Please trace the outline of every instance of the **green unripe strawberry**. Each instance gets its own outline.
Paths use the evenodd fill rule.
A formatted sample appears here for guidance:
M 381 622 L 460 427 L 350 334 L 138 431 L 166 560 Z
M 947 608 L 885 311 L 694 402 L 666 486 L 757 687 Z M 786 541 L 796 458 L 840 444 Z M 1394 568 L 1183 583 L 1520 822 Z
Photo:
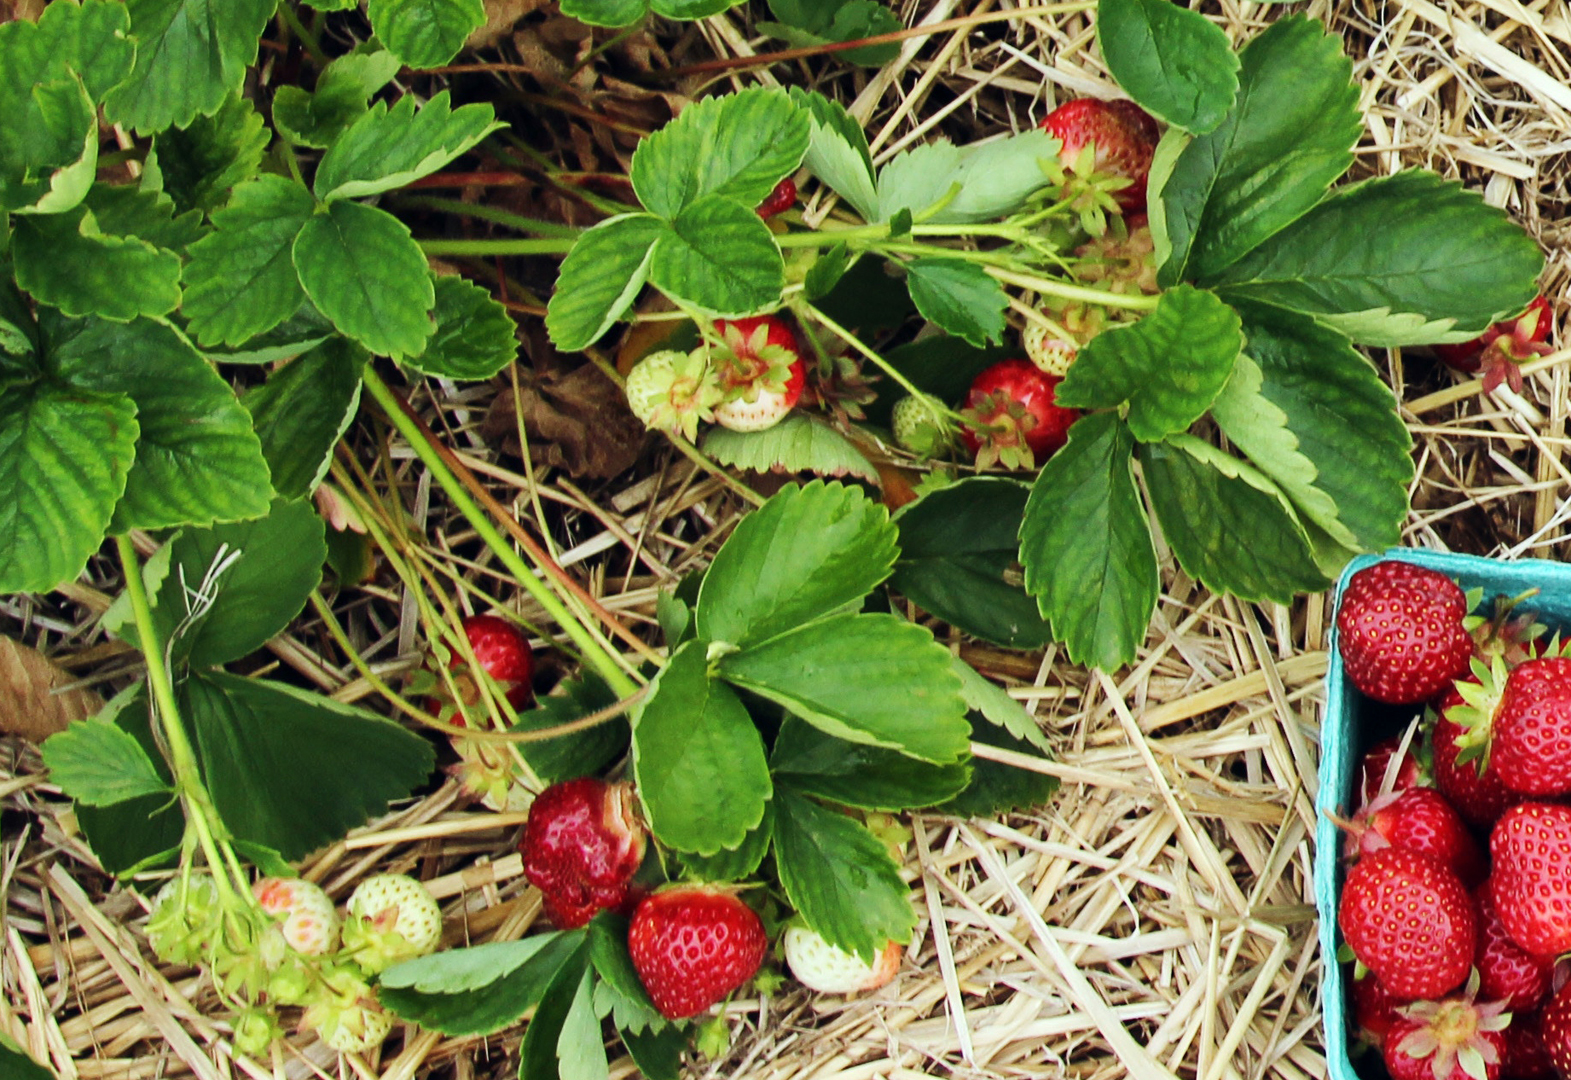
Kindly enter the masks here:
M 314 1029 L 330 1047 L 345 1053 L 361 1053 L 380 1044 L 391 1030 L 393 1019 L 380 1006 L 374 990 L 351 964 L 325 965 L 314 993 L 314 998 L 301 1017 L 301 1029 Z
M 932 457 L 946 449 L 949 443 L 949 434 L 941 416 L 930 401 L 914 395 L 909 395 L 896 402 L 891 415 L 891 427 L 897 445 L 923 458 Z
M 633 414 L 648 427 L 682 435 L 689 440 L 696 439 L 699 421 L 712 421 L 715 407 L 724 398 L 724 391 L 718 376 L 711 367 L 703 349 L 688 353 L 666 350 L 651 354 L 639 362 L 628 375 L 625 386 L 628 405 Z
M 398 962 L 429 954 L 435 950 L 441 935 L 441 912 L 437 901 L 421 883 L 405 875 L 382 874 L 366 878 L 353 892 L 347 904 L 348 914 L 342 933 L 344 948 L 367 973 L 375 974 Z
M 193 873 L 172 879 L 163 886 L 157 895 L 145 931 L 149 943 L 158 957 L 166 962 L 190 965 L 202 963 L 219 934 L 222 916 L 215 883 L 210 875 Z

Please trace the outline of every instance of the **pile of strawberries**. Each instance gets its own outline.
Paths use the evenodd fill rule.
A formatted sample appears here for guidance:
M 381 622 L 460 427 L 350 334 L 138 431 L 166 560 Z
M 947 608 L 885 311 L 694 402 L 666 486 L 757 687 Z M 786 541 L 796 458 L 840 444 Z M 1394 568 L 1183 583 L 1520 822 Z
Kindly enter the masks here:
M 1469 613 L 1477 602 L 1442 574 L 1404 562 L 1385 560 L 1351 577 L 1336 619 L 1347 678 L 1365 695 L 1390 705 L 1426 706 L 1421 738 L 1392 739 L 1374 746 L 1361 761 L 1358 813 L 1345 825 L 1350 859 L 1338 913 L 1339 926 L 1356 965 L 1351 993 L 1354 1018 L 1363 1040 L 1380 1050 L 1394 1080 L 1571 1080 L 1571 979 L 1571 864 L 1571 651 L 1507 602 L 1492 621 Z

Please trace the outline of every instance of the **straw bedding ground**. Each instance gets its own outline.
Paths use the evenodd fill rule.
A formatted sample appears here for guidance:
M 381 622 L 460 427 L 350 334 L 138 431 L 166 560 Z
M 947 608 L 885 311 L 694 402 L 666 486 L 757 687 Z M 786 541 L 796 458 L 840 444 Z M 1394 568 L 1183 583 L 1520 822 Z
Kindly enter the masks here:
M 692 1063 L 691 1075 L 796 1080 L 952 1077 L 1317 1078 L 1326 1074 L 1319 1029 L 1319 956 L 1310 888 L 1317 738 L 1328 612 L 1323 596 L 1287 608 L 1253 608 L 1211 595 L 1169 567 L 1162 604 L 1140 663 L 1117 680 L 1071 667 L 1052 647 L 1038 655 L 1006 654 L 954 638 L 955 648 L 1029 705 L 1057 745 L 1061 794 L 1047 808 L 999 821 L 914 818 L 905 869 L 923 922 L 898 980 L 875 996 L 849 1001 L 790 992 L 731 1005 L 736 1040 L 727 1058 Z M 479 1041 L 396 1033 L 379 1061 L 341 1060 L 303 1035 L 265 1061 L 233 1060 L 209 985 L 193 971 L 158 967 L 138 933 L 146 892 L 109 887 L 24 741 L 0 742 L 4 909 L 0 1027 L 69 1080 L 171 1077 L 498 1077 L 514 1073 L 520 1029 Z M 1369 174 L 1420 164 L 1463 179 L 1521 220 L 1550 254 L 1544 288 L 1565 320 L 1571 279 L 1571 16 L 1563 0 L 1313 2 L 1306 8 L 1343 34 L 1363 89 L 1368 125 L 1358 168 Z M 1565 350 L 1534 364 L 1525 395 L 1484 397 L 1422 356 L 1377 358 L 1404 401 L 1419 466 L 1406 542 L 1490 555 L 1568 556 L 1567 371 Z M 616 485 L 591 486 L 498 455 L 477 430 L 495 388 L 431 387 L 415 402 L 522 519 L 543 522 L 558 558 L 596 599 L 636 632 L 651 625 L 655 592 L 710 556 L 745 506 L 728 484 L 673 453 L 648 455 Z M 827 67 L 820 59 L 725 74 L 735 85 L 839 73 L 825 82 L 867 122 L 876 155 L 939 132 L 962 140 L 1031 124 L 1055 98 L 1109 89 L 1084 11 L 1060 8 L 908 40 L 897 62 L 874 74 Z M 429 880 L 446 907 L 449 943 L 519 938 L 538 918 L 538 896 L 522 880 L 512 846 L 521 815 L 494 815 L 462 804 L 450 783 L 314 858 L 302 869 L 340 898 L 369 870 L 409 871 Z M 367 441 L 334 474 L 347 487 L 373 490 L 410 516 L 385 518 L 437 594 L 462 595 L 470 608 L 495 600 L 538 615 L 472 547 L 407 453 Z M 132 658 L 93 627 L 116 583 L 94 568 L 70 591 L 4 602 L 5 629 L 104 689 L 124 683 Z M 373 672 L 392 681 L 418 657 L 416 598 L 388 584 L 340 594 L 333 606 Z M 271 661 L 343 700 L 373 699 L 372 689 L 316 622 L 304 620 L 273 645 Z M 649 46 L 687 64 L 773 49 L 733 13 Z M 906 3 L 906 25 L 1007 12 L 1007 3 Z M 1240 39 L 1280 8 L 1230 1 L 1205 8 Z M 517 32 L 484 56 L 528 62 L 540 36 Z M 522 281 L 551 279 L 545 263 L 516 270 Z M 511 297 L 527 313 L 536 298 Z

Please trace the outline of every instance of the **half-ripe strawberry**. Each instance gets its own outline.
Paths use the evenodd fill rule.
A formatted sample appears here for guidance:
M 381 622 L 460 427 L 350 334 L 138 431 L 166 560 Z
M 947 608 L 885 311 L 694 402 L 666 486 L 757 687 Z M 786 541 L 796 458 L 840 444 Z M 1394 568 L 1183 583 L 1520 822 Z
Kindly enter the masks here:
M 258 880 L 253 886 L 253 893 L 262 909 L 279 921 L 283 939 L 290 948 L 303 955 L 323 955 L 334 951 L 338 945 L 340 923 L 332 900 L 320 886 L 302 879 L 270 877 Z
M 704 1011 L 752 978 L 761 964 L 769 942 L 759 917 L 730 890 L 702 885 L 681 885 L 648 895 L 639 904 L 630 921 L 627 944 L 633 965 L 657 1009 L 668 1019 L 682 1019 Z
M 1417 704 L 1432 699 L 1465 673 L 1473 653 L 1473 640 L 1462 624 L 1469 610 L 1463 591 L 1445 575 L 1398 560 L 1386 560 L 1360 570 L 1349 580 L 1337 616 L 1338 643 L 1347 675 L 1357 688 L 1370 697 L 1389 704 Z
M 779 422 L 798 403 L 805 385 L 805 369 L 796 335 L 779 316 L 766 315 L 735 320 L 716 320 L 715 327 L 724 347 L 716 351 L 715 363 L 724 389 L 724 398 L 714 409 L 714 420 L 725 428 L 746 432 L 763 430 Z
M 898 971 L 903 950 L 899 943 L 892 941 L 886 943 L 871 962 L 828 943 L 819 933 L 805 926 L 792 926 L 783 934 L 786 960 L 793 976 L 805 986 L 820 993 L 847 994 L 876 990 L 890 982 Z
M 1491 833 L 1490 846 L 1492 858 L 1491 891 L 1497 913 L 1509 936 L 1530 953 L 1548 958 L 1571 951 L 1571 806 L 1529 801 L 1506 809 Z
M 587 777 L 551 785 L 534 800 L 519 846 L 527 879 L 545 894 L 547 913 L 560 928 L 569 929 L 584 925 L 602 908 L 620 908 L 627 902 L 630 881 L 644 858 L 647 832 L 635 813 L 632 785 Z
M 1161 134 L 1156 121 L 1140 107 L 1128 100 L 1108 101 L 1086 98 L 1068 102 L 1055 109 L 1044 118 L 1040 126 L 1062 141 L 1060 157 L 1070 168 L 1084 147 L 1094 145 L 1094 171 L 1126 178 L 1131 182 L 1114 193 L 1118 204 L 1126 213 L 1141 212 L 1146 206 L 1147 183 L 1152 157 Z
M 1070 426 L 1080 417 L 1079 411 L 1057 405 L 1055 397 L 1060 378 L 1045 373 L 1028 359 L 1009 359 L 995 363 L 980 373 L 972 383 L 962 415 L 966 422 L 960 432 L 967 447 L 975 456 L 979 468 L 998 463 L 1013 469 L 1031 469 L 1066 444 Z
M 1523 796 L 1511 791 L 1502 784 L 1495 769 L 1475 751 L 1470 755 L 1463 741 L 1468 730 L 1449 718 L 1453 710 L 1467 707 L 1457 686 L 1453 686 L 1443 700 L 1431 734 L 1432 768 L 1435 784 L 1464 818 L 1475 827 L 1490 827 L 1508 807 L 1523 800 Z
M 1553 324 L 1553 313 L 1546 299 L 1539 295 L 1518 318 L 1494 324 L 1477 338 L 1458 344 L 1434 345 L 1435 352 L 1448 366 L 1467 374 L 1482 372 L 1485 392 L 1491 392 L 1504 381 L 1516 392 L 1522 392 L 1524 382 L 1519 366 L 1527 360 L 1551 352 L 1548 342 Z
M 1490 726 L 1492 731 L 1487 757 L 1504 785 L 1511 790 L 1527 795 L 1552 797 L 1571 793 L 1571 658 L 1547 657 L 1526 661 L 1511 670 Z
M 1471 899 L 1456 874 L 1433 857 L 1399 848 L 1388 848 L 1363 857 L 1347 872 L 1337 920 L 1354 955 L 1400 1000 L 1438 999 L 1461 985 L 1468 975 L 1476 949 L 1476 919 Z
M 422 883 L 407 875 L 381 874 L 363 879 L 350 896 L 342 934 L 345 949 L 365 972 L 375 974 L 396 963 L 433 952 L 440 940 L 442 919 L 439 904 Z
M 1395 846 L 1433 856 L 1454 871 L 1466 886 L 1473 887 L 1484 879 L 1488 869 L 1484 853 L 1460 816 L 1438 790 L 1428 787 L 1412 787 L 1401 792 L 1380 796 L 1357 815 L 1349 826 L 1350 840 L 1356 841 L 1357 854 L 1365 855 Z
M 1478 946 L 1474 964 L 1480 978 L 1480 993 L 1487 1000 L 1504 1000 L 1509 1010 L 1515 1013 L 1534 1009 L 1545 999 L 1551 987 L 1554 966 L 1549 958 L 1536 956 L 1524 949 L 1511 938 L 1499 918 L 1489 884 L 1485 883 L 1474 894 L 1479 916 Z
M 1571 981 L 1559 989 L 1543 1011 L 1540 1032 L 1544 1048 L 1555 1069 L 1562 1078 L 1571 1077 Z
M 1506 1047 L 1504 1033 L 1511 1020 L 1503 1002 L 1476 1000 L 1477 982 L 1474 978 L 1464 991 L 1437 1001 L 1421 1001 L 1397 1010 L 1397 1019 L 1387 1033 L 1383 1056 L 1392 1080 L 1498 1080 Z

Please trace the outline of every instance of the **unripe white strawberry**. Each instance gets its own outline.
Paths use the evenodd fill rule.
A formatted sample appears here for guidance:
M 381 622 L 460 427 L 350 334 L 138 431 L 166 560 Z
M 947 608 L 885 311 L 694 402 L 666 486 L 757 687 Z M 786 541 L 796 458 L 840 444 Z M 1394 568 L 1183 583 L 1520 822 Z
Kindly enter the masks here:
M 338 944 L 340 923 L 332 901 L 321 887 L 302 879 L 264 878 L 254 883 L 253 892 L 261 908 L 279 920 L 283 939 L 290 948 L 303 955 L 323 955 L 334 951 Z
M 1067 373 L 1078 352 L 1078 343 L 1064 340 L 1039 323 L 1031 320 L 1022 333 L 1022 342 L 1027 355 L 1036 366 L 1044 372 L 1061 378 Z
M 329 1046 L 344 1053 L 360 1053 L 378 1046 L 392 1030 L 393 1018 L 381 1008 L 374 990 L 352 965 L 329 963 L 323 967 L 320 978 L 313 987 L 313 999 L 302 1014 L 301 1029 L 315 1029 Z
M 929 402 L 918 396 L 908 395 L 896 401 L 891 414 L 891 427 L 896 444 L 924 458 L 933 456 L 943 451 L 949 444 L 949 437 L 942 418 Z
M 342 934 L 344 946 L 364 970 L 373 974 L 401 961 L 429 954 L 435 950 L 441 935 L 441 912 L 437 901 L 421 883 L 405 875 L 383 874 L 364 879 L 353 892 L 348 902 L 348 915 Z
M 380 1045 L 390 1033 L 394 1022 L 393 1017 L 376 1005 L 359 1005 L 343 1011 L 322 1035 L 324 1040 L 330 1047 L 345 1053 L 362 1053 Z
M 823 993 L 846 994 L 876 990 L 891 981 L 898 970 L 903 950 L 901 945 L 890 940 L 871 964 L 830 944 L 814 930 L 800 925 L 787 928 L 784 937 L 786 959 L 794 978 L 809 988 Z
M 156 955 L 167 963 L 196 964 L 203 961 L 220 932 L 222 916 L 215 882 L 209 874 L 192 873 L 184 878 L 177 876 L 166 883 L 156 896 L 145 932 Z
M 713 408 L 723 396 L 723 390 L 704 350 L 688 353 L 666 350 L 651 354 L 639 362 L 626 377 L 625 391 L 630 411 L 648 427 L 682 435 L 690 440 L 696 438 L 699 422 L 713 419 Z

